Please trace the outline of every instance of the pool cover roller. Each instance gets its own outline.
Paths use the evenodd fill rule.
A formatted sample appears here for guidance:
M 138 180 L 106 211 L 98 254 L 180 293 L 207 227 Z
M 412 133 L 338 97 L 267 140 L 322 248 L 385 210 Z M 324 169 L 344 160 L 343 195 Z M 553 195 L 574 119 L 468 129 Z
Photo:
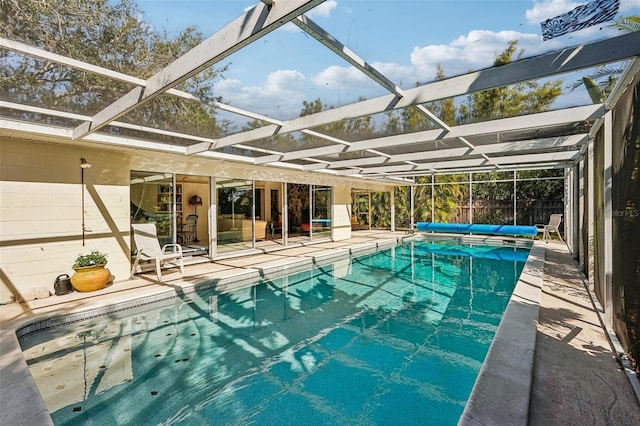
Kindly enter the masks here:
M 469 234 L 509 235 L 528 236 L 534 236 L 538 234 L 538 228 L 535 226 L 513 225 L 470 224 L 456 224 L 429 222 L 418 222 L 416 226 L 417 231 L 424 232 L 452 233 Z

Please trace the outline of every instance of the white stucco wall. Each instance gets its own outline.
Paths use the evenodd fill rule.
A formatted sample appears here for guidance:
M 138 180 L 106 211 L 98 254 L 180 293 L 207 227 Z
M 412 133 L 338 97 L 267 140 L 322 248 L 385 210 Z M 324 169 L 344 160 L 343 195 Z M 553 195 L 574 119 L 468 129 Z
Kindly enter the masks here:
M 333 198 L 332 215 L 333 221 L 332 238 L 335 240 L 341 240 L 351 238 L 351 187 L 335 186 L 333 189 Z
M 282 182 L 333 186 L 333 238 L 337 240 L 349 238 L 351 234 L 350 222 L 351 188 L 366 190 L 388 190 L 391 186 L 330 174 L 295 170 L 146 150 L 134 150 L 88 142 L 71 143 L 67 140 L 58 141 L 55 135 L 31 135 L 36 140 L 16 139 L 0 136 L 0 303 L 31 298 L 36 290 L 44 289 L 52 294 L 54 279 L 61 274 L 74 274 L 71 267 L 76 255 L 96 249 L 108 254 L 108 266 L 116 282 L 128 279 L 130 266 L 130 170 L 151 171 L 189 175 L 239 178 L 274 183 L 273 188 L 281 188 Z M 85 171 L 85 245 L 82 245 L 82 193 L 80 159 L 85 157 L 93 166 Z M 206 236 L 211 220 L 202 220 L 202 234 Z M 208 199 L 206 191 L 197 189 L 204 200 Z M 206 217 L 206 209 L 197 211 Z M 267 190 L 273 185 L 262 184 Z M 38 141 L 39 137 L 45 138 L 46 142 Z

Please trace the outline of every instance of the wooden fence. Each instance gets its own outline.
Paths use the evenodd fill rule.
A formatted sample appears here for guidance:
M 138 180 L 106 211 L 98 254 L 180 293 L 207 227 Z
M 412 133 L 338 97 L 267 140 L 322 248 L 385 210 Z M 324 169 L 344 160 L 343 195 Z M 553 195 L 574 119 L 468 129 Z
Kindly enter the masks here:
M 551 214 L 560 213 L 564 213 L 564 204 L 562 200 L 517 200 L 516 205 L 516 225 L 528 225 L 545 224 L 549 222 Z M 473 202 L 473 223 L 510 224 L 514 224 L 514 205 L 513 200 L 478 200 Z M 450 223 L 469 223 L 470 212 L 469 203 L 467 202 L 461 205 L 456 215 L 450 219 Z
M 525 225 L 548 224 L 551 214 L 560 213 L 564 213 L 564 204 L 562 200 L 518 200 L 516 206 L 516 225 Z M 473 203 L 473 223 L 502 224 L 513 224 L 514 209 L 513 200 L 478 200 Z M 454 214 L 449 218 L 448 223 L 471 223 L 469 219 L 470 215 L 469 203 L 467 202 L 461 204 Z M 396 225 L 398 229 L 409 228 L 409 218 L 396 216 Z M 416 217 L 415 221 L 430 221 L 431 217 L 420 218 Z M 384 227 L 374 221 L 374 227 Z

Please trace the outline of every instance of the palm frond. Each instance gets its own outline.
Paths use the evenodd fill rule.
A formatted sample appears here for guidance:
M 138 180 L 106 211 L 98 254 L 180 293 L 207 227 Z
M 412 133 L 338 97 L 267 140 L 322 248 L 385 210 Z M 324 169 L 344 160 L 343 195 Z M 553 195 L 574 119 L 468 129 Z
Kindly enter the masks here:
M 640 31 L 640 16 L 630 16 L 626 17 L 621 17 L 611 26 L 617 28 L 622 31 L 631 32 L 635 32 Z
M 623 68 L 612 67 L 606 66 L 598 68 L 594 73 L 584 76 L 594 81 L 598 81 L 606 78 L 606 81 L 597 83 L 601 86 L 606 86 L 608 82 L 610 77 L 616 77 L 623 72 Z M 575 89 L 584 85 L 585 84 L 582 78 L 567 86 L 571 91 L 575 90 Z

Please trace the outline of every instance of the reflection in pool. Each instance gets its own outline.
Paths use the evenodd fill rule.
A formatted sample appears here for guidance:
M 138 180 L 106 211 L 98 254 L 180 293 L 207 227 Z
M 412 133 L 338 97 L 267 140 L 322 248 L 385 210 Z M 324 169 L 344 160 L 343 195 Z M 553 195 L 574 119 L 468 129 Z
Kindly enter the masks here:
M 56 424 L 280 424 L 457 424 L 529 250 L 507 246 L 471 246 L 456 240 L 446 241 L 425 239 L 361 257 L 345 259 L 306 271 L 221 292 L 209 288 L 164 302 L 26 335 L 20 340 L 31 371 Z

